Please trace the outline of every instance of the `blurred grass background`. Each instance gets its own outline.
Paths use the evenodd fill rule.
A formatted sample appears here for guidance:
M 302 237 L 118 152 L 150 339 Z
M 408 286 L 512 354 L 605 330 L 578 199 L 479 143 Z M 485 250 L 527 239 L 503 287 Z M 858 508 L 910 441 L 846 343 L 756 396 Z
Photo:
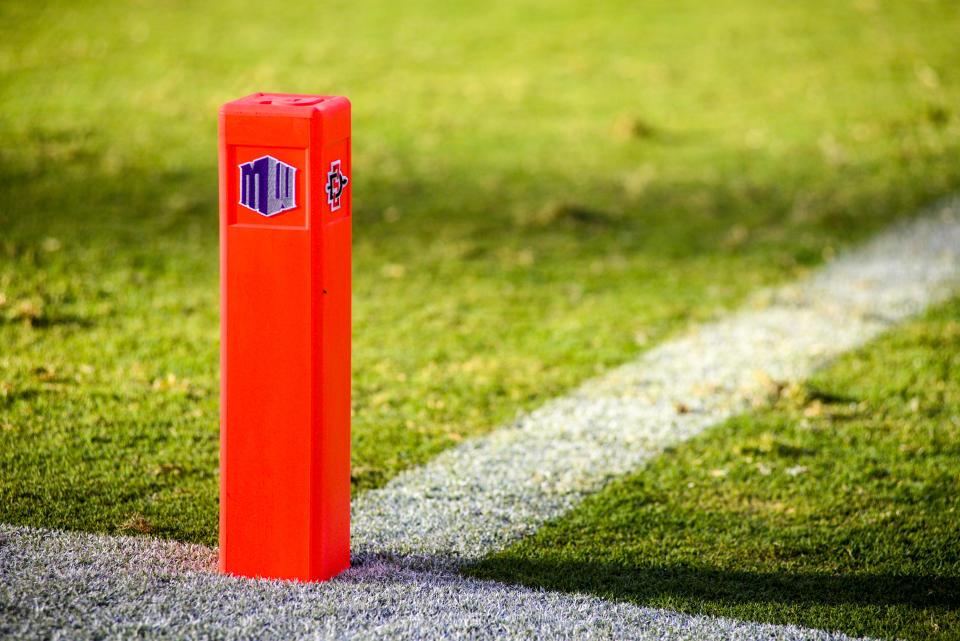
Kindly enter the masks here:
M 485 431 L 680 329 L 738 304 L 749 291 L 799 276 L 851 243 L 960 186 L 960 17 L 953 2 L 723 0 L 709 5 L 684 1 L 647 3 L 505 2 L 357 2 L 344 5 L 171 2 L 0 3 L 0 521 L 106 532 L 140 532 L 212 544 L 216 539 L 218 373 L 216 115 L 219 104 L 256 91 L 335 93 L 351 97 L 354 121 L 354 363 L 353 488 L 361 492 L 471 435 Z

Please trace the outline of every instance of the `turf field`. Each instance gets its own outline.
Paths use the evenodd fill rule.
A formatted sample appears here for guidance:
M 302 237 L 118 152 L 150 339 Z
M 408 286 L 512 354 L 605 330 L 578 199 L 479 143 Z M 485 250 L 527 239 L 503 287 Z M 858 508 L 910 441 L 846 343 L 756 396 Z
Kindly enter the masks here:
M 960 16 L 951 2 L 739 2 L 606 3 L 589 9 L 571 3 L 354 3 L 331 10 L 303 1 L 265 15 L 259 3 L 2 3 L 0 19 L 0 522 L 106 533 L 139 533 L 209 544 L 216 542 L 218 363 L 216 179 L 216 109 L 228 100 L 259 90 L 345 94 L 354 108 L 354 491 L 372 489 L 470 436 L 482 434 L 686 328 L 737 306 L 756 289 L 796 278 L 848 245 L 960 187 Z M 888 540 L 895 553 L 883 570 L 857 548 L 873 530 L 856 528 L 846 559 L 830 545 L 824 525 L 814 517 L 799 533 L 818 553 L 798 553 L 797 572 L 841 571 L 854 578 L 811 606 L 790 602 L 792 585 L 775 587 L 782 600 L 729 602 L 741 548 L 699 560 L 724 577 L 715 590 L 633 587 L 601 569 L 584 585 L 551 584 L 551 563 L 501 572 L 499 577 L 630 600 L 772 620 L 839 622 L 867 567 L 893 575 L 958 577 L 957 556 L 937 556 L 937 537 Z M 735 448 L 763 464 L 780 443 L 817 451 L 791 468 L 835 465 L 845 441 L 831 429 L 804 431 L 789 418 L 812 407 L 819 392 L 799 390 L 763 415 L 741 419 L 707 445 L 688 445 L 655 464 L 690 475 L 690 461 L 716 459 L 704 473 L 720 488 L 741 477 L 737 467 L 715 478 Z M 876 431 L 904 434 L 905 453 L 886 442 L 875 445 L 879 459 L 940 451 L 957 437 L 956 425 L 915 412 L 916 429 L 901 427 L 882 402 L 865 404 L 858 402 L 850 445 Z M 616 553 L 643 569 L 658 552 L 648 546 L 650 511 L 637 510 Z M 958 375 L 948 348 L 916 374 L 936 385 Z M 719 501 L 716 519 L 740 509 L 736 492 L 700 498 L 673 488 L 664 501 Z M 855 631 L 892 630 L 878 604 L 864 596 Z M 574 516 L 615 533 L 605 493 Z M 553 555 L 562 523 L 519 549 L 530 559 Z M 944 518 L 936 494 L 913 502 L 905 523 Z M 610 490 L 645 505 L 651 479 L 643 472 Z M 939 612 L 904 615 L 904 635 L 933 634 Z M 909 469 L 924 484 L 942 486 L 939 468 L 924 457 Z M 776 558 L 744 579 L 765 584 L 783 567 Z M 599 563 L 588 540 L 565 563 Z M 846 459 L 865 478 L 888 463 Z M 875 346 L 877 363 L 896 357 L 896 341 Z M 919 334 L 937 335 L 949 318 L 916 324 Z M 943 382 L 943 407 L 956 407 L 956 389 Z M 922 599 L 912 612 L 958 607 Z M 848 489 L 816 489 L 847 505 Z M 816 403 L 827 418 L 833 417 L 832 400 Z M 889 379 L 855 383 L 879 391 Z
M 954 199 L 927 212 L 921 219 L 891 229 L 802 280 L 765 295 L 746 308 L 667 341 L 523 417 L 516 424 L 467 441 L 353 500 L 353 567 L 331 581 L 312 585 L 217 576 L 215 549 L 145 536 L 117 537 L 0 524 L 0 636 L 37 640 L 63 635 L 79 639 L 128 638 L 241 639 L 342 638 L 443 639 L 742 639 L 846 641 L 850 638 L 832 628 L 913 636 L 933 632 L 950 639 L 955 612 L 951 564 L 956 550 L 948 529 L 941 552 L 947 571 L 915 576 L 844 576 L 820 571 L 802 577 L 780 570 L 770 584 L 802 586 L 803 604 L 828 603 L 835 584 L 848 582 L 850 603 L 821 608 L 816 623 L 829 631 L 658 609 L 622 601 L 623 590 L 613 591 L 613 599 L 471 578 L 458 573 L 563 515 L 607 481 L 645 467 L 656 457 L 753 404 L 767 407 L 771 399 L 788 396 L 822 364 L 866 342 L 947 295 L 960 284 L 960 200 Z M 755 577 L 743 572 L 725 597 L 768 597 L 769 584 L 757 591 Z M 691 588 L 716 585 L 718 575 L 707 568 L 690 568 Z M 936 360 L 930 349 L 918 350 L 899 344 L 916 369 Z M 940 537 L 937 518 L 921 518 L 922 538 Z M 901 557 L 920 558 L 931 549 L 915 539 Z M 784 619 L 783 603 L 774 602 L 764 615 Z M 927 454 L 952 474 L 949 455 Z M 636 566 L 628 585 L 650 582 Z M 813 398 L 803 415 L 818 415 L 821 398 Z M 568 578 L 584 580 L 592 571 L 578 566 Z M 919 629 L 915 622 L 930 610 L 934 606 L 929 625 Z M 805 465 L 783 470 L 791 478 L 807 473 Z M 757 471 L 769 477 L 776 467 L 772 460 Z M 894 606 L 864 614 L 872 602 Z M 952 379 L 953 363 L 947 360 L 943 382 Z M 926 505 L 953 510 L 948 486 L 947 505 Z M 810 620 L 803 608 L 788 613 Z

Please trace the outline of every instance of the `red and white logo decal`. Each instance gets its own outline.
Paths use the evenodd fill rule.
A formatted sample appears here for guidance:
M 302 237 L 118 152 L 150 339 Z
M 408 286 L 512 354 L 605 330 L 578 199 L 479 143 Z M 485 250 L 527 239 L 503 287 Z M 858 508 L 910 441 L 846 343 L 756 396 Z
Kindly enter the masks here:
M 331 211 L 335 211 L 339 209 L 341 205 L 341 196 L 350 179 L 341 172 L 341 160 L 331 161 L 330 170 L 327 175 L 327 182 L 325 188 L 327 195 L 328 202 Z

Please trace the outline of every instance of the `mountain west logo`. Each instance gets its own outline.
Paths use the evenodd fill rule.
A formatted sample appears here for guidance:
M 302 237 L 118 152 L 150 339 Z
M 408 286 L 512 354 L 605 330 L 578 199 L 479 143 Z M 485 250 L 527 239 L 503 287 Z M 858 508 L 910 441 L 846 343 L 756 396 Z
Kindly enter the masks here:
M 240 165 L 240 204 L 265 216 L 269 217 L 296 207 L 296 168 L 268 155 Z
M 331 161 L 330 170 L 327 175 L 327 183 L 325 187 L 327 198 L 331 211 L 335 211 L 339 209 L 341 205 L 341 197 L 345 188 L 350 180 L 341 172 L 341 160 Z

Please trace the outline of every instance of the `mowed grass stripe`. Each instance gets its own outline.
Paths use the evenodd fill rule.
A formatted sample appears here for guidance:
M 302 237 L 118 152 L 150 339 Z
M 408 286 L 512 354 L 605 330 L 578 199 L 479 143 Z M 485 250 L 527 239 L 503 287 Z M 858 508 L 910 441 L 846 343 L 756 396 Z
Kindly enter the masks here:
M 635 470 L 657 454 L 748 408 L 752 400 L 764 398 L 776 381 L 799 382 L 825 361 L 863 343 L 898 321 L 947 296 L 960 282 L 960 200 L 951 200 L 918 221 L 897 226 L 830 265 L 811 278 L 758 299 L 759 306 L 703 326 L 647 352 L 639 359 L 585 384 L 569 396 L 551 402 L 508 427 L 445 452 L 426 465 L 402 474 L 382 488 L 364 493 L 353 502 L 352 547 L 358 559 L 385 557 L 416 565 L 457 566 L 486 556 L 564 513 L 616 476 Z

